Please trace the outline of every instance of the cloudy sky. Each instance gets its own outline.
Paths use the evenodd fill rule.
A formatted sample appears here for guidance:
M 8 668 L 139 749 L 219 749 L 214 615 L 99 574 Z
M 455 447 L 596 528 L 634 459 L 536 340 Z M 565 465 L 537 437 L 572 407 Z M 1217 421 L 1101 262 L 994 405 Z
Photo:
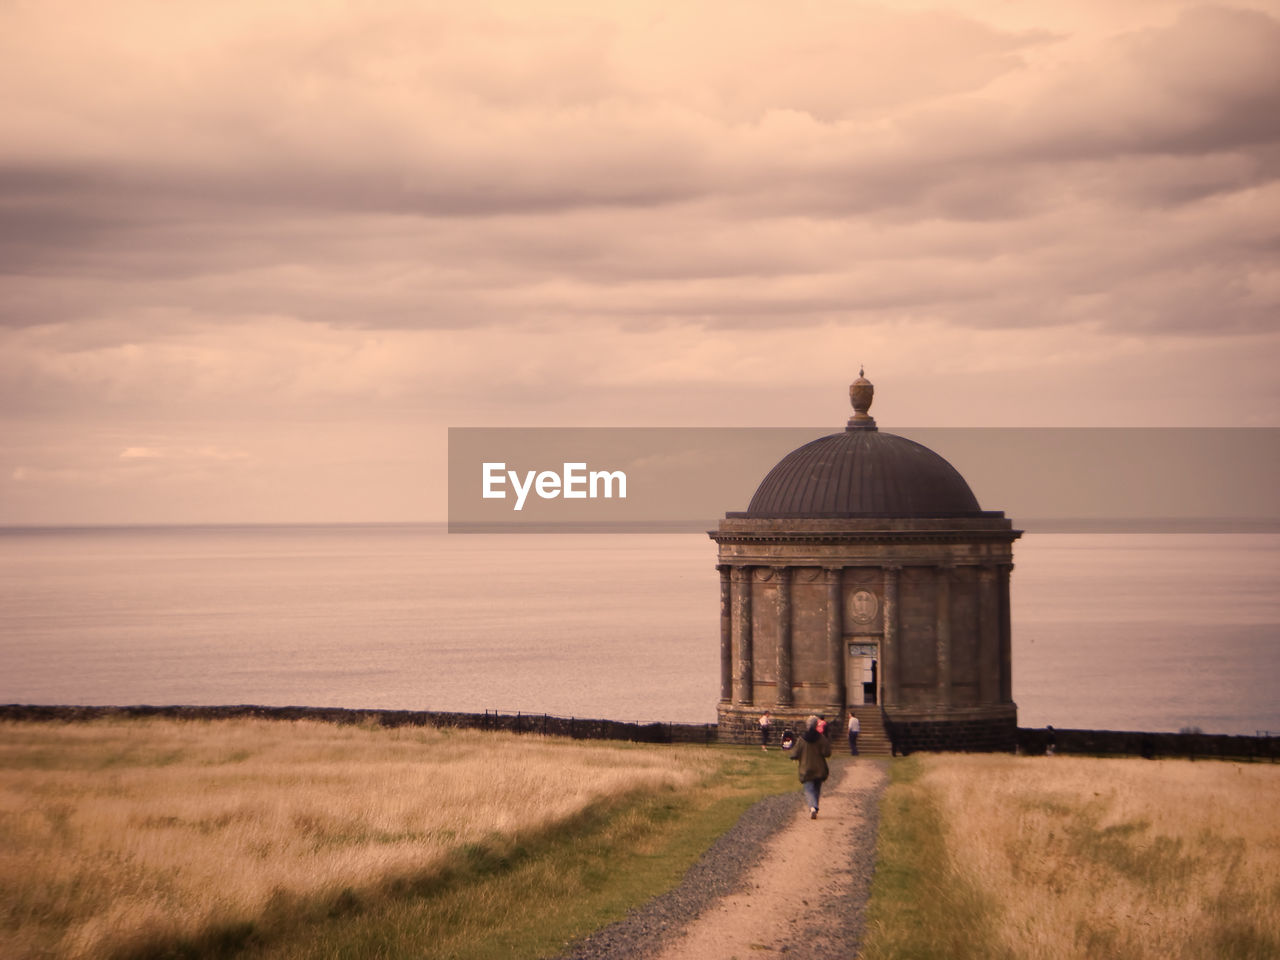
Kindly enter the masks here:
M 1178 0 L 827 0 L 823 2 L 324 2 L 320 0 L 0 0 L 0 523 L 443 520 L 448 426 L 842 426 L 849 382 L 865 363 L 880 426 L 1280 426 L 1280 0 L 1189 3 Z

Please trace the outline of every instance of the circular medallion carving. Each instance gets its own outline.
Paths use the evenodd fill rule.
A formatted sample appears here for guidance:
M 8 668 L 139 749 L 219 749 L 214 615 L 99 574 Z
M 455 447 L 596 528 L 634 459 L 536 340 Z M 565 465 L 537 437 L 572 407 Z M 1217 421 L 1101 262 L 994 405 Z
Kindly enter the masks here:
M 853 621 L 860 624 L 866 624 L 872 622 L 877 617 L 879 602 L 875 594 L 865 590 L 858 590 L 850 599 L 850 614 Z

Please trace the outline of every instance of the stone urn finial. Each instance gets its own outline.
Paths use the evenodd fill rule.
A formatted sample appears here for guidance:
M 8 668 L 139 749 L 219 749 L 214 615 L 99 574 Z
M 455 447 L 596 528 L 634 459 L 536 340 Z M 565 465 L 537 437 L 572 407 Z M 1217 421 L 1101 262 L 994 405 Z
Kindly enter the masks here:
M 876 421 L 867 413 L 873 400 L 874 390 L 873 384 L 865 378 L 864 370 L 860 365 L 859 376 L 849 387 L 850 401 L 854 410 L 854 415 L 848 419 L 847 430 L 867 429 L 876 430 Z

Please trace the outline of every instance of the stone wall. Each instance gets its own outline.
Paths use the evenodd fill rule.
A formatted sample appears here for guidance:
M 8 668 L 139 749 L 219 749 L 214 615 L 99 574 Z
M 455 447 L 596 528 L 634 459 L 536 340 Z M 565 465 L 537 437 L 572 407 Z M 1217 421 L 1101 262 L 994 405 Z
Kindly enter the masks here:
M 886 731 L 892 744 L 895 755 L 908 755 L 915 752 L 1015 752 L 1018 732 L 1014 717 L 985 717 L 959 720 L 898 720 L 886 722 Z
M 184 720 L 209 720 L 239 718 L 254 718 L 285 721 L 308 720 L 341 724 L 375 724 L 386 727 L 415 726 L 462 729 L 500 730 L 584 739 L 603 739 L 655 743 L 716 743 L 716 724 L 630 723 L 607 720 L 553 716 L 544 714 L 486 712 L 481 714 L 428 711 L 383 710 L 355 710 L 340 708 L 246 706 L 54 706 L 0 705 L 0 720 L 69 722 L 116 718 L 161 717 Z
M 1018 752 L 1029 755 L 1045 755 L 1052 744 L 1055 753 L 1100 756 L 1135 756 L 1149 758 L 1201 758 L 1280 761 L 1280 736 L 1236 736 L 1199 733 L 1155 733 L 1120 731 L 1035 728 L 1020 728 L 1018 732 Z
M 235 706 L 76 706 L 0 705 L 0 721 L 47 722 L 78 722 L 116 718 L 162 717 L 186 720 L 210 720 L 248 717 L 284 721 L 307 720 L 340 724 L 375 724 L 388 727 L 415 726 L 509 731 L 586 739 L 602 739 L 656 743 L 717 743 L 757 745 L 760 741 L 758 713 L 722 714 L 720 724 L 636 723 L 524 713 L 475 713 L 299 707 Z M 1025 755 L 1044 755 L 1051 743 L 1056 754 L 1280 761 L 1280 737 L 1229 736 L 1198 733 L 1155 733 L 1066 729 L 1017 728 L 1011 718 L 976 718 L 949 723 L 928 720 L 892 722 L 886 725 L 898 755 L 921 751 L 951 751 L 1018 752 Z M 770 744 L 777 745 L 784 729 L 803 730 L 804 714 L 774 716 Z
M 719 743 L 759 745 L 761 741 L 759 719 L 764 708 L 735 706 L 727 709 L 722 705 L 719 714 L 719 720 L 716 737 Z M 805 729 L 808 716 L 812 714 L 822 715 L 825 711 L 801 706 L 790 710 L 771 708 L 770 746 L 779 746 L 785 730 L 797 735 Z M 828 722 L 839 726 L 841 718 L 834 715 L 826 715 Z

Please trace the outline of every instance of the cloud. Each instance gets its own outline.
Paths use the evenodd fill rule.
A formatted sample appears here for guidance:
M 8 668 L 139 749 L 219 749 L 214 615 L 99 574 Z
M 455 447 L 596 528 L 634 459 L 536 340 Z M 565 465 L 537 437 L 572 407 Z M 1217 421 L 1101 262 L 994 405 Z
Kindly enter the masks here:
M 215 447 L 162 447 L 130 446 L 122 450 L 118 455 L 119 460 L 196 460 L 229 461 L 249 459 L 249 454 L 240 450 L 228 450 Z
M 225 2 L 50 0 L 0 9 L 0 410 L 34 437 L 78 422 L 104 434 L 88 465 L 31 439 L 5 460 L 25 476 L 215 469 L 249 479 L 285 446 L 236 440 L 300 424 L 345 424 L 352 431 L 308 427 L 314 444 L 387 424 L 645 422 L 801 422 L 825 418 L 831 381 L 843 385 L 859 360 L 919 396 L 919 423 L 957 368 L 985 371 L 966 415 L 1094 422 L 1122 406 L 1137 423 L 1217 416 L 1257 423 L 1277 416 L 1275 380 L 1266 363 L 1280 313 L 1280 18 L 1272 3 L 905 1 L 886 3 L 587 3 Z M 1226 391 L 1204 409 L 1165 385 L 1197 371 Z M 1073 396 L 1083 380 L 1088 409 L 1047 397 L 1010 406 L 1008 396 L 1049 386 Z
M 1040 88 L 1007 116 L 1006 142 L 1029 156 L 1052 160 L 1140 155 L 1209 156 L 1276 143 L 1280 136 L 1280 20 L 1263 12 L 1201 5 L 1182 11 L 1174 23 L 1166 27 L 1152 27 L 1113 37 L 1085 59 L 1062 64 L 1046 75 Z

